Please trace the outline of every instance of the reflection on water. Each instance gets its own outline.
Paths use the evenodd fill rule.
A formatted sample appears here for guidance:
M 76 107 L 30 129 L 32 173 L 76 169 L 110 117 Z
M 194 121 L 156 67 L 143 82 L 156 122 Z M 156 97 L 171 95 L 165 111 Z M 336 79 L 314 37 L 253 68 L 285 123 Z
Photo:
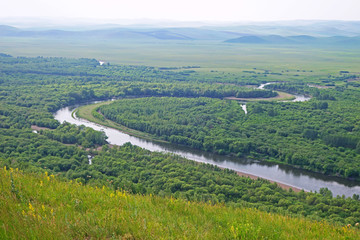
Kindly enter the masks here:
M 300 102 L 309 101 L 311 98 L 311 96 L 300 95 L 296 94 L 291 94 L 296 98 L 290 101 L 281 101 L 284 102 Z M 279 82 L 270 82 L 262 84 L 256 89 L 265 89 L 265 86 L 272 84 L 281 83 Z
M 311 98 L 311 96 L 301 95 L 295 94 L 291 94 L 295 97 L 293 100 L 289 100 L 279 101 L 282 102 L 300 102 L 309 101 Z
M 203 162 L 238 171 L 258 176 L 267 179 L 282 183 L 309 191 L 319 191 L 320 188 L 325 187 L 329 188 L 335 195 L 343 195 L 350 197 L 354 194 L 360 194 L 360 183 L 347 180 L 341 178 L 331 177 L 298 169 L 288 166 L 281 165 L 249 159 L 242 159 L 234 157 L 223 156 L 189 148 L 182 146 L 164 143 L 158 143 L 131 136 L 114 129 L 109 128 L 93 123 L 83 119 L 74 119 L 71 115 L 73 108 L 66 107 L 56 112 L 54 116 L 58 121 L 62 122 L 66 121 L 74 124 L 87 126 L 99 131 L 103 130 L 108 137 L 108 143 L 116 145 L 122 145 L 127 142 L 141 147 L 151 151 L 155 151 L 173 153 L 198 162 Z

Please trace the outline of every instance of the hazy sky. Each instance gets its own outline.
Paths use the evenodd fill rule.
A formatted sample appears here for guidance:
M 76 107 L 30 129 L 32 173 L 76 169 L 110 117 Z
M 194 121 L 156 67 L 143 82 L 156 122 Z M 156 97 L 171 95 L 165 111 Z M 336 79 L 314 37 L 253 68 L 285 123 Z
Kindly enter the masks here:
M 306 19 L 317 20 L 360 20 L 360 0 L 124 0 L 12 0 L 2 0 L 0 3 L 0 18 L 15 17 L 42 17 L 65 18 L 83 18 L 106 19 L 167 19 L 187 21 L 245 21 L 302 20 Z

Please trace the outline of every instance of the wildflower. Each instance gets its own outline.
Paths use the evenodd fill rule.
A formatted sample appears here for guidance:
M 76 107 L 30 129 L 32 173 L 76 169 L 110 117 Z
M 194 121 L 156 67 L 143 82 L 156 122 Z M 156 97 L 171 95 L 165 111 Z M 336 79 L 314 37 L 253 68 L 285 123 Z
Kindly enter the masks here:
M 40 185 L 42 188 L 43 185 L 43 181 L 40 181 Z
M 18 168 L 15 169 L 17 173 L 19 170 Z
M 359 225 L 359 223 L 356 223 L 355 226 L 358 227 Z
M 110 194 L 110 198 L 114 197 L 115 195 L 116 194 L 112 193 Z
M 120 191 L 116 194 L 120 197 L 126 198 L 124 197 L 126 197 L 126 193 L 123 191 L 124 192 Z
M 351 226 L 351 224 L 348 224 L 347 227 L 350 228 Z
M 234 238 L 237 239 L 238 237 L 238 233 L 237 235 L 238 228 L 235 229 L 233 225 L 232 225 L 230 229 L 231 232 Z
M 24 210 L 22 210 L 22 215 L 25 216 L 26 214 Z
M 42 210 L 45 211 L 45 207 L 46 206 L 42 205 Z
M 48 176 L 48 172 L 46 170 L 45 175 L 46 176 Z
M 30 211 L 33 211 L 31 212 L 35 211 L 35 210 L 31 203 L 29 203 L 29 207 Z
M 54 179 L 54 175 L 52 174 L 49 176 Z
M 7 169 L 6 166 L 4 166 L 4 170 L 6 173 Z
M 14 172 L 14 169 L 12 168 L 10 168 L 10 172 Z

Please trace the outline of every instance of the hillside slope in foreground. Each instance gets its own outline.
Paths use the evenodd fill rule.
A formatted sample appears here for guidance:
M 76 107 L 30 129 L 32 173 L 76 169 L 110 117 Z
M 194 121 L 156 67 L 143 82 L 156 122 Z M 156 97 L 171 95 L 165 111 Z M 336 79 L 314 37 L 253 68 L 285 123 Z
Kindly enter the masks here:
M 331 225 L 325 222 L 317 222 L 304 219 L 262 212 L 254 209 L 235 208 L 196 202 L 190 202 L 148 195 L 132 195 L 123 191 L 113 191 L 106 187 L 98 188 L 71 181 L 61 181 L 52 175 L 25 173 L 16 169 L 10 169 L 2 168 L 0 172 L 0 239 L 163 239 L 358 239 L 360 232 L 356 227 Z

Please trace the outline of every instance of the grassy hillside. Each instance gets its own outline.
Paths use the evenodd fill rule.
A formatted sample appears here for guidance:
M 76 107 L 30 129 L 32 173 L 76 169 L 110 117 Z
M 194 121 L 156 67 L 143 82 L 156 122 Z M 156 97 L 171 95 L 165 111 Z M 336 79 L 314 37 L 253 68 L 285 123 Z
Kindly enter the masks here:
M 330 225 L 324 222 L 317 222 L 261 212 L 253 209 L 232 208 L 219 205 L 215 205 L 164 198 L 153 196 L 131 195 L 122 191 L 112 191 L 106 187 L 100 188 L 94 188 L 90 186 L 84 186 L 79 183 L 59 181 L 55 176 L 46 173 L 41 175 L 24 173 L 15 169 L 0 169 L 0 239 L 91 239 L 96 238 L 119 239 L 357 239 L 360 233 L 357 227 Z

